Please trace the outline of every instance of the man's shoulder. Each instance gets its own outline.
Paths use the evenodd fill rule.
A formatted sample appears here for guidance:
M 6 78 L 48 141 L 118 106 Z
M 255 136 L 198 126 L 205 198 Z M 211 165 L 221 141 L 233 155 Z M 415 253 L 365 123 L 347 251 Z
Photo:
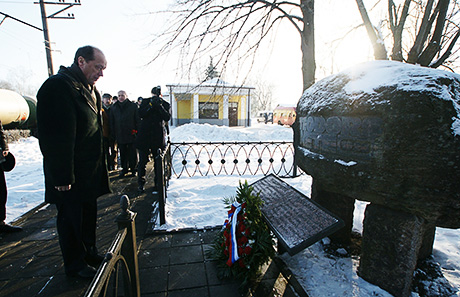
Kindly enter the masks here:
M 170 104 L 170 103 L 161 97 L 160 96 L 160 101 L 163 105 L 165 107 L 169 108 Z
M 128 102 L 131 109 L 138 109 L 138 104 L 132 101 L 130 101 Z
M 45 95 L 49 92 L 57 92 L 61 91 L 70 90 L 71 86 L 69 83 L 62 75 L 57 74 L 48 78 L 42 85 L 39 90 L 37 94 L 37 98 L 38 97 Z

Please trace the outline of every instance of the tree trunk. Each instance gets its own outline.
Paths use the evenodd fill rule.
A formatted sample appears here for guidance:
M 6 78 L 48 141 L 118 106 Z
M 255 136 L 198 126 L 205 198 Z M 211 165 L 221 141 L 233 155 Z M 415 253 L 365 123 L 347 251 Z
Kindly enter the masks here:
M 362 0 L 356 0 L 362 19 L 371 42 L 374 50 L 374 56 L 376 60 L 388 60 L 387 52 L 383 41 L 383 37 L 378 35 L 368 16 L 367 11 Z
M 444 26 L 446 19 L 447 9 L 448 11 L 449 0 L 440 0 L 436 9 L 438 12 L 436 24 L 432 37 L 429 43 L 419 57 L 417 63 L 423 66 L 428 66 L 436 55 L 436 54 L 440 52 L 441 48 L 441 40 Z
M 391 59 L 397 61 L 403 61 L 402 48 L 402 35 L 406 19 L 407 19 L 408 13 L 409 8 L 411 0 L 405 0 L 403 8 L 400 15 L 398 20 L 397 10 L 395 9 L 395 5 L 393 1 L 389 0 L 388 9 L 389 7 L 389 13 L 390 25 L 393 36 L 393 48 L 391 56 Z
M 315 73 L 316 69 L 315 56 L 314 24 L 314 0 L 301 0 L 301 11 L 302 9 L 304 27 L 301 33 L 302 66 L 303 82 L 303 90 L 305 90 L 311 86 L 315 81 Z
M 430 17 L 434 1 L 435 0 L 428 0 L 425 9 L 423 17 L 420 26 L 420 28 L 417 34 L 416 39 L 412 48 L 410 49 L 407 60 L 407 63 L 414 64 L 416 63 L 419 56 L 423 49 L 423 46 L 426 40 L 431 28 L 433 23 L 430 19 Z

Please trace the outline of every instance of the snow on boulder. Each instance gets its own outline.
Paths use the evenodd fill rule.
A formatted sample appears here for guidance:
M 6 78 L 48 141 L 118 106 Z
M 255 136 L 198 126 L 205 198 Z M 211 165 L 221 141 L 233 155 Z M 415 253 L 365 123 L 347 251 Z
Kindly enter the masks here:
M 460 127 L 460 75 L 444 71 L 391 61 L 372 61 L 323 79 L 305 91 L 297 106 L 297 122 L 294 128 L 298 165 L 331 192 L 374 203 L 420 216 L 440 227 L 460 228 Z

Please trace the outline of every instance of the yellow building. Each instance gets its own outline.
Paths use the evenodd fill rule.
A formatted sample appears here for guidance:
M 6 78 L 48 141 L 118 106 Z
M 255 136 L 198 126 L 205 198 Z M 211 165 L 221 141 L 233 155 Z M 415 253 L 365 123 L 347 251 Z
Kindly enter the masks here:
M 221 80 L 215 78 L 196 85 L 179 84 L 171 85 L 167 85 L 170 98 L 172 113 L 172 125 L 177 126 L 189 123 L 205 123 L 217 125 L 236 126 L 250 126 L 250 103 L 251 93 L 254 89 L 253 87 L 241 86 L 233 86 Z

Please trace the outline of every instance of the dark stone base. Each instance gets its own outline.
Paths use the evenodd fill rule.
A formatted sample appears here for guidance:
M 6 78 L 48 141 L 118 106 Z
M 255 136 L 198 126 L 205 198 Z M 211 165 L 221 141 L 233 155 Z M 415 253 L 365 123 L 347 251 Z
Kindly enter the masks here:
M 433 250 L 433 246 L 435 238 L 436 226 L 432 223 L 425 223 L 424 226 L 424 231 L 421 248 L 420 248 L 419 252 L 418 259 L 421 260 L 425 259 L 431 255 Z
M 422 244 L 425 224 L 424 220 L 414 215 L 398 211 L 374 204 L 370 204 L 366 207 L 365 218 L 363 224 L 363 236 L 360 263 L 358 270 L 359 276 L 366 280 L 380 287 L 397 297 L 410 297 L 412 280 L 417 263 L 419 251 Z
M 351 198 L 347 196 L 326 191 L 322 187 L 320 182 L 313 178 L 312 189 L 311 196 L 312 200 L 316 202 L 325 208 L 337 217 L 343 220 L 345 224 L 343 228 L 336 232 L 328 236 L 331 240 L 331 241 L 335 243 L 347 245 L 351 243 L 351 236 L 353 224 L 353 216 L 355 199 Z

